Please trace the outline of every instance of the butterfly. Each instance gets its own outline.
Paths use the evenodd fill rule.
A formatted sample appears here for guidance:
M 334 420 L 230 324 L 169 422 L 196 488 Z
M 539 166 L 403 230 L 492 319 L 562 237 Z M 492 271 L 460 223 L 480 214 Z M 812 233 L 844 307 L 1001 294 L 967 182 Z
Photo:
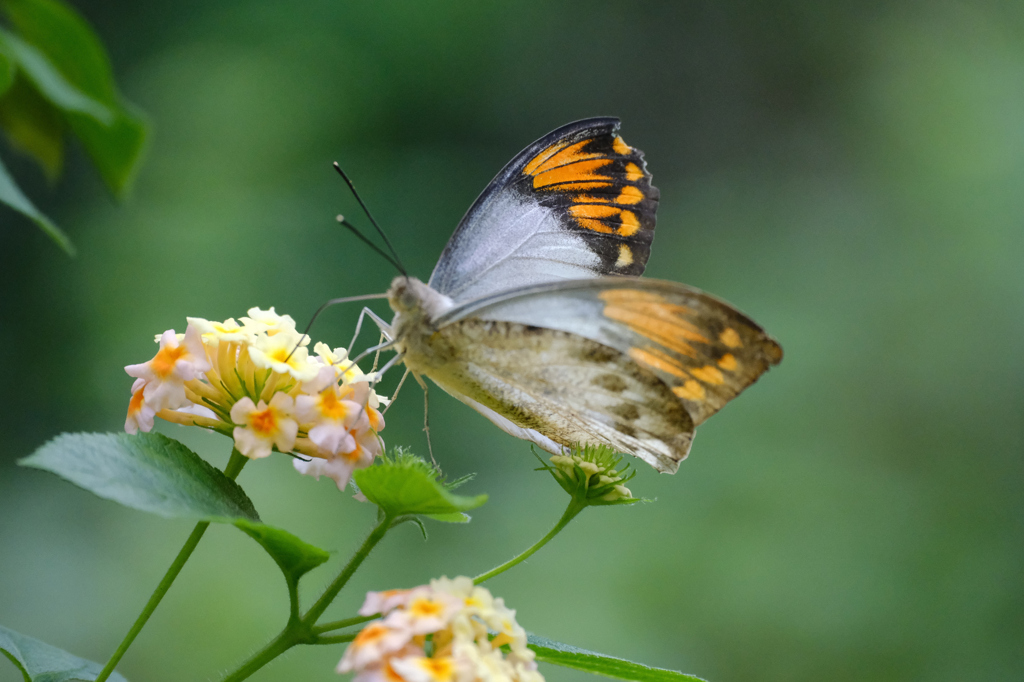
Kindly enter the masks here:
M 395 314 L 390 325 L 373 315 L 399 358 L 420 382 L 424 376 L 507 432 L 559 455 L 576 444 L 603 444 L 640 458 L 662 472 L 674 472 L 689 452 L 695 428 L 782 359 L 782 348 L 760 326 L 725 302 L 684 284 L 641 278 L 650 253 L 659 198 L 641 152 L 623 142 L 616 118 L 594 118 L 567 124 L 529 145 L 493 179 L 462 219 L 427 282 L 403 275 L 394 279 L 386 297 Z

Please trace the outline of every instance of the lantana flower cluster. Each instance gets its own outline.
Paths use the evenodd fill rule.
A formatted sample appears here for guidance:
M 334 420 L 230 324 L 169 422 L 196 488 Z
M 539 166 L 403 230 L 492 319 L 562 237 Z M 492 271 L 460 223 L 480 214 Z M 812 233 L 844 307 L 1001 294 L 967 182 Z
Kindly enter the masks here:
M 537 670 L 534 653 L 528 648 L 525 630 L 515 621 L 515 611 L 507 608 L 501 598 L 494 598 L 486 588 L 475 586 L 469 577 L 441 578 L 412 589 L 369 593 L 359 613 L 366 616 L 381 613 L 384 617 L 365 626 L 350 644 L 336 669 L 338 673 L 357 672 L 352 682 L 543 682 L 544 678 Z
M 155 416 L 171 422 L 208 428 L 231 436 L 238 451 L 249 458 L 265 458 L 274 450 L 298 455 L 293 464 L 300 473 L 314 476 L 327 475 L 343 490 L 354 469 L 368 466 L 384 449 L 379 433 L 385 426 L 379 407 L 387 400 L 373 392 L 368 376 L 347 359 L 347 350 L 316 343 L 313 356 L 308 351 L 309 336 L 297 332 L 292 317 L 253 307 L 248 316 L 219 322 L 190 317 L 184 335 L 169 330 L 158 336 L 159 350 L 151 360 L 124 368 L 135 379 L 124 430 L 130 433 L 152 430 Z

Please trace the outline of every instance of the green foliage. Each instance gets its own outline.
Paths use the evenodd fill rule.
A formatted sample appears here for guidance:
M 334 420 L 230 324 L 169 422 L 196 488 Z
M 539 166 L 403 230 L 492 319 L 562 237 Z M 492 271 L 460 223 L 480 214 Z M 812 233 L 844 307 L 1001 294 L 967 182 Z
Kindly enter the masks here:
M 470 519 L 464 512 L 479 507 L 487 501 L 487 494 L 469 497 L 451 494 L 450 489 L 464 483 L 464 478 L 448 485 L 439 476 L 438 470 L 420 458 L 398 449 L 389 456 L 382 457 L 376 465 L 354 472 L 353 478 L 364 496 L 379 507 L 383 513 L 394 519 L 410 515 L 422 515 L 443 522 L 465 522 Z
M 702 682 L 701 678 L 671 670 L 653 667 L 618 658 L 596 653 L 530 634 L 528 638 L 529 648 L 535 652 L 537 661 L 549 663 L 618 679 L 639 682 Z
M 306 573 L 327 561 L 331 557 L 328 552 L 303 541 L 289 532 L 262 524 L 241 519 L 234 521 L 235 525 L 259 543 L 277 563 L 289 584 L 294 585 Z
M 74 247 L 63 231 L 38 210 L 22 192 L 0 160 L 0 201 L 10 207 L 26 216 L 34 222 L 64 250 L 70 255 L 74 255 L 75 251 Z
M 23 465 L 49 471 L 99 496 L 132 508 L 171 518 L 183 517 L 222 522 L 233 522 L 238 519 L 259 522 L 259 518 L 251 502 L 240 486 L 179 442 L 157 433 L 123 434 L 76 434 L 61 434 L 18 462 Z
M 0 5 L 15 32 L 0 30 L 0 122 L 13 146 L 33 158 L 52 181 L 59 175 L 63 160 L 63 134 L 69 128 L 83 145 L 110 191 L 119 198 L 126 194 L 137 171 L 148 137 L 148 125 L 142 115 L 120 97 L 117 91 L 108 58 L 102 44 L 82 17 L 69 6 L 57 0 L 1 0 Z M 34 221 L 69 254 L 74 254 L 70 242 L 26 200 L 11 200 L 12 192 L 0 193 L 1 201 Z
M 43 642 L 0 626 L 0 649 L 20 670 L 26 682 L 70 682 L 80 680 L 88 682 L 94 681 L 103 667 L 95 663 L 79 658 Z M 113 673 L 108 679 L 117 682 L 127 682 L 123 676 Z

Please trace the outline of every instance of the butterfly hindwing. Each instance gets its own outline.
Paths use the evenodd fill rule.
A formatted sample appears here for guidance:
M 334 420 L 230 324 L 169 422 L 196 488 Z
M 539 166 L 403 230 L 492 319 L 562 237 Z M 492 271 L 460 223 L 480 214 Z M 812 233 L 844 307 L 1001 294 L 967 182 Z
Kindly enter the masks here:
M 457 353 L 438 353 L 430 364 L 418 368 L 448 392 L 475 408 L 508 432 L 555 452 L 575 444 L 605 444 L 621 452 L 631 452 L 661 471 L 674 472 L 689 450 L 694 425 L 691 417 L 669 387 L 652 374 L 640 368 L 628 355 L 571 333 L 514 323 L 470 317 L 442 327 L 431 340 L 435 349 L 458 349 Z
M 647 172 L 642 153 L 626 144 L 618 134 L 619 120 L 612 118 L 594 118 L 563 126 L 530 145 L 512 160 L 488 186 L 466 214 L 447 245 L 428 283 L 432 288 L 460 302 L 519 286 L 612 274 L 638 275 L 643 273 L 651 250 L 659 195 Z
M 761 327 L 729 305 L 692 287 L 672 282 L 641 279 L 602 278 L 533 286 L 499 294 L 453 310 L 436 322 L 440 325 L 465 317 L 510 322 L 563 331 L 604 345 L 627 356 L 636 366 L 658 378 L 685 408 L 697 426 L 781 360 L 783 350 Z

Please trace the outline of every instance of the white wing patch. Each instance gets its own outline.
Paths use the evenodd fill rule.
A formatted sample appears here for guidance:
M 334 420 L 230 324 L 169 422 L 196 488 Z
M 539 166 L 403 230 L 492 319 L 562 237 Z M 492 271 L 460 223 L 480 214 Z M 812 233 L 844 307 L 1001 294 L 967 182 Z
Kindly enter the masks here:
M 527 283 L 534 283 L 591 277 L 600 264 L 600 258 L 587 247 L 584 238 L 561 227 L 553 211 L 532 199 L 523 199 L 510 192 L 491 196 L 479 220 L 453 237 L 448 249 L 457 250 L 463 257 L 440 260 L 428 283 L 430 287 L 458 301 L 467 301 Z

